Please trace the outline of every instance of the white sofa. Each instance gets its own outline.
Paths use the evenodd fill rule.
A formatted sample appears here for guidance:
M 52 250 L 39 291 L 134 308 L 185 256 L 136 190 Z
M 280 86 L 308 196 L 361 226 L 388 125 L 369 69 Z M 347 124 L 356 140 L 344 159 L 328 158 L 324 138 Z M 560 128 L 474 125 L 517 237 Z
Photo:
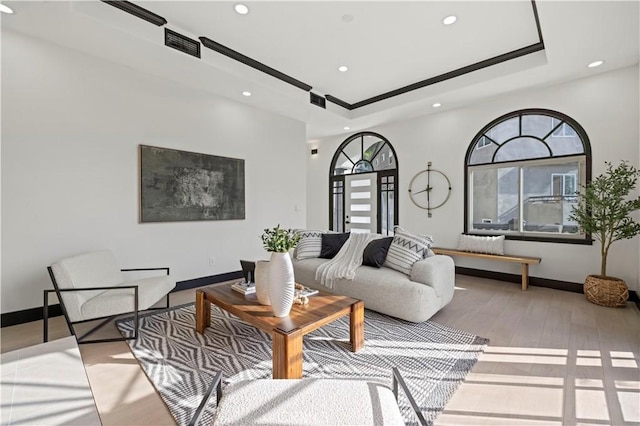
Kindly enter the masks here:
M 453 299 L 455 276 L 454 262 L 449 256 L 435 255 L 414 263 L 410 276 L 386 267 L 377 268 L 363 265 L 358 267 L 354 280 L 339 279 L 335 281 L 333 289 L 328 288 L 315 279 L 316 268 L 321 264 L 329 260 L 321 258 L 294 259 L 293 263 L 296 282 L 331 293 L 344 295 L 362 300 L 366 308 L 411 322 L 421 322 L 427 320 Z

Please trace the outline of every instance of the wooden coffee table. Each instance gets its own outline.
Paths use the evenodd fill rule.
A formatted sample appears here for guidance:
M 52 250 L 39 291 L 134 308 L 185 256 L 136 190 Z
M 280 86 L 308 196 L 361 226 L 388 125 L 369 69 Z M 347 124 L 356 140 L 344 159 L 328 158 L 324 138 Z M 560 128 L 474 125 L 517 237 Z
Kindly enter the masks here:
M 350 315 L 350 339 L 353 353 L 364 347 L 364 305 L 362 301 L 344 296 L 322 293 L 309 297 L 309 305 L 293 305 L 288 317 L 280 318 L 274 317 L 270 306 L 265 306 L 258 303 L 255 295 L 245 296 L 231 289 L 231 283 L 196 290 L 196 331 L 201 334 L 210 324 L 210 311 L 211 303 L 265 332 L 269 333 L 272 337 L 273 379 L 296 379 L 302 377 L 303 348 L 303 336 L 345 315 Z

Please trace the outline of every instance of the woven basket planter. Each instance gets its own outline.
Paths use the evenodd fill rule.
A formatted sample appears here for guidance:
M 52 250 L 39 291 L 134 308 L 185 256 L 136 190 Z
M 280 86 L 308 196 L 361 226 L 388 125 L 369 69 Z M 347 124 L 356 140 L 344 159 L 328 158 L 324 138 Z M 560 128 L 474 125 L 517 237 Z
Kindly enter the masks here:
M 624 307 L 629 296 L 628 288 L 624 280 L 613 277 L 606 277 L 590 275 L 586 279 L 584 285 L 584 292 L 589 302 L 602 306 L 609 307 Z

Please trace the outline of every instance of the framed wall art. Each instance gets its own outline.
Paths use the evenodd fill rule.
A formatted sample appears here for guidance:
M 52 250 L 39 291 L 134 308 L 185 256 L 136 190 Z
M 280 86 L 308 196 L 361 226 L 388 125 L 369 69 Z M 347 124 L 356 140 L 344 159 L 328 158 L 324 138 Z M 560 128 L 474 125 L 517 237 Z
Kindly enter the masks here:
M 140 161 L 140 222 L 163 222 L 213 220 L 232 220 L 245 219 L 245 201 L 244 160 L 157 147 L 140 145 L 139 155 Z

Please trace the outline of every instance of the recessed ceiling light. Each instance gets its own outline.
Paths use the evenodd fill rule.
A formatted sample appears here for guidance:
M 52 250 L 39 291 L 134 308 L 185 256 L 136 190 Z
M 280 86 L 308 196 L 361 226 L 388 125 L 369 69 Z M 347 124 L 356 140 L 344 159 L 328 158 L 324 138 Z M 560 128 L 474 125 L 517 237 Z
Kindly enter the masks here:
M 441 106 L 441 103 L 434 103 L 432 106 L 435 108 L 437 108 Z
M 350 130 L 350 127 L 349 126 L 345 126 L 344 129 L 345 130 Z
M 339 66 L 338 69 L 340 72 L 344 72 L 348 71 L 348 67 L 343 65 L 344 66 Z
M 603 64 L 605 62 L 601 60 L 599 60 L 594 62 L 593 62 L 588 65 L 589 68 L 594 68 L 599 66 Z
M 350 14 L 346 14 L 341 17 L 342 21 L 348 23 L 352 22 L 354 20 L 354 16 Z
M 457 18 L 456 16 L 452 15 L 445 17 L 442 22 L 446 25 L 450 25 L 456 22 Z
M 245 15 L 249 13 L 249 9 L 246 5 L 242 4 L 236 4 L 234 7 L 234 9 L 238 14 Z
M 242 94 L 243 96 L 248 97 L 252 95 L 252 93 L 248 91 L 243 91 Z
M 3 4 L 0 4 L 0 12 L 9 14 L 13 14 L 13 10 L 7 6 Z

